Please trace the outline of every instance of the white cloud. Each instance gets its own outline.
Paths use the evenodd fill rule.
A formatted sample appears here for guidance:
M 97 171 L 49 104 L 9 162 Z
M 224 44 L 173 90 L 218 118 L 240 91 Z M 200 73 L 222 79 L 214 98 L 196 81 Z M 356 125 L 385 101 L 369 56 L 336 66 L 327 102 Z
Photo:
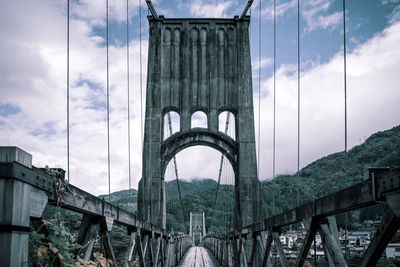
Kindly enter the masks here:
M 278 1 L 276 2 L 275 13 L 277 18 L 281 17 L 287 13 L 287 12 L 292 11 L 295 9 L 297 10 L 297 0 L 292 0 L 288 1 Z M 262 9 L 262 16 L 267 19 L 269 20 L 273 20 L 274 16 L 274 8 L 273 3 L 269 3 L 267 7 Z M 257 1 L 255 6 L 254 7 L 255 9 L 259 5 L 259 1 Z M 258 12 L 256 12 L 257 16 Z
M 0 53 L 2 57 L 0 68 L 0 104 L 10 104 L 19 108 L 21 112 L 6 116 L 0 116 L 0 145 L 16 145 L 33 154 L 34 165 L 66 168 L 66 137 L 65 133 L 66 117 L 66 26 L 65 7 L 49 0 L 40 2 L 12 1 L 7 3 L 7 8 L 0 9 Z M 71 183 L 95 194 L 107 194 L 107 151 L 105 97 L 105 50 L 102 37 L 93 35 L 93 25 L 102 25 L 104 18 L 100 3 L 80 1 L 81 5 L 87 4 L 88 13 L 80 14 L 75 13 L 71 24 Z M 356 145 L 360 139 L 376 131 L 389 128 L 400 123 L 396 114 L 400 114 L 398 102 L 400 78 L 396 71 L 400 68 L 400 56 L 397 47 L 400 40 L 400 23 L 390 27 L 382 34 L 361 45 L 348 56 L 349 124 L 349 144 Z M 342 59 L 339 54 L 323 65 L 316 63 L 302 73 L 302 99 L 301 152 L 302 166 L 324 155 L 343 149 L 343 98 Z M 110 50 L 111 190 L 127 189 L 128 183 L 126 85 L 126 47 L 111 45 Z M 297 95 L 295 66 L 285 65 L 280 68 L 277 73 L 277 173 L 286 173 L 295 171 L 297 146 L 296 141 Z M 130 42 L 131 60 L 131 82 L 132 184 L 135 188 L 141 175 L 140 99 L 139 86 L 139 41 L 135 39 Z M 217 177 L 220 154 L 214 150 L 195 147 L 181 152 L 178 156 L 179 171 L 182 177 Z M 272 81 L 270 77 L 262 83 L 262 104 L 261 177 L 270 177 L 271 170 L 272 118 Z M 205 1 L 197 1 L 192 4 L 197 16 L 220 16 L 233 5 L 232 1 L 213 5 L 207 13 L 205 7 L 212 4 Z M 145 77 L 147 50 L 147 40 L 142 42 L 143 56 L 143 91 L 146 84 Z M 323 1 L 313 1 L 319 8 L 313 15 L 316 19 L 325 9 Z M 120 14 L 122 19 L 125 15 L 121 7 L 114 7 L 112 18 Z M 262 68 L 271 64 L 270 59 L 262 57 Z M 255 98 L 255 113 L 257 116 L 258 94 Z
M 8 37 L 0 41 L 0 52 L 4 55 L 1 66 L 0 81 L 1 95 L 0 104 L 8 103 L 20 108 L 20 112 L 5 118 L 1 117 L 0 132 L 0 145 L 16 145 L 33 154 L 33 165 L 66 168 L 66 28 L 65 7 L 60 7 L 52 1 L 44 1 L 39 4 L 14 1 L 9 3 L 0 16 L 1 34 Z M 72 183 L 92 193 L 98 194 L 107 192 L 107 149 L 105 101 L 106 65 L 105 49 L 102 44 L 104 40 L 98 36 L 93 36 L 91 19 L 75 18 L 71 22 L 71 115 L 71 179 Z M 111 191 L 128 187 L 127 127 L 126 56 L 126 46 L 118 47 L 110 46 L 110 76 L 111 180 Z M 130 43 L 131 69 L 130 75 L 131 81 L 132 172 L 134 177 L 132 183 L 135 187 L 141 174 L 141 162 L 140 125 L 139 63 L 139 43 L 136 38 Z M 142 42 L 143 58 L 143 70 L 146 70 L 147 40 Z M 12 9 L 20 10 L 11 16 L 6 15 Z M 142 82 L 145 89 L 145 74 Z
M 397 6 L 396 6 L 390 14 L 389 17 L 389 21 L 390 23 L 394 23 L 400 21 L 400 5 L 399 5 Z
M 101 1 L 81 0 L 71 5 L 70 3 L 71 14 L 72 16 L 86 21 L 92 26 L 105 26 L 106 22 L 106 1 Z M 126 22 L 126 1 L 109 1 L 109 11 L 108 9 L 109 16 L 109 20 L 113 20 L 119 22 Z M 139 1 L 129 1 L 129 14 L 130 18 L 138 14 L 138 9 Z M 146 4 L 141 3 L 142 8 L 146 8 Z
M 226 17 L 227 15 L 226 13 L 228 9 L 234 5 L 234 1 L 220 1 L 200 0 L 195 0 L 190 2 L 189 9 L 190 13 L 195 16 L 200 17 L 205 17 L 209 18 L 214 17 Z
M 339 12 L 329 13 L 329 10 L 332 5 L 333 1 L 313 0 L 308 0 L 310 1 L 305 1 L 301 7 L 301 14 L 302 18 L 306 21 L 306 31 L 310 32 L 319 29 L 333 29 L 337 27 L 341 22 L 342 16 L 342 12 L 338 11 Z
M 311 32 L 315 30 L 321 29 L 325 30 L 328 29 L 335 29 L 341 22 L 342 16 L 342 12 L 331 12 L 330 10 L 332 6 L 333 0 L 324 1 L 326 0 L 308 0 L 306 1 L 301 1 L 300 4 L 301 19 L 305 21 L 306 25 L 304 27 L 306 32 Z M 297 0 L 292 0 L 288 1 L 276 1 L 276 18 L 278 19 L 290 13 L 293 14 L 297 13 Z M 274 8 L 272 3 L 269 3 L 262 11 L 262 16 L 266 19 L 272 21 L 274 17 Z M 256 15 L 259 13 L 255 13 Z
M 260 69 L 258 68 L 263 69 L 267 67 L 269 67 L 273 65 L 273 58 L 269 57 L 266 57 L 262 56 L 261 59 L 258 57 L 254 60 L 252 62 L 252 66 L 253 72 L 254 74 Z
M 400 106 L 398 102 L 400 98 L 400 91 L 398 86 L 400 78 L 396 73 L 400 66 L 400 52 L 397 48 L 400 38 L 400 22 L 387 28 L 383 33 L 376 36 L 353 51 L 347 58 L 348 112 L 348 130 L 349 148 L 357 144 L 365 137 L 377 131 L 388 129 L 400 124 Z M 341 54 L 337 54 L 328 63 L 314 66 L 301 74 L 301 163 L 302 167 L 325 155 L 344 150 L 344 110 L 343 59 Z M 293 70 L 297 66 L 290 66 L 286 65 L 279 68 L 276 75 L 277 105 L 276 116 L 277 120 L 276 137 L 276 162 L 277 174 L 296 172 L 297 158 L 297 76 Z M 271 178 L 272 162 L 272 130 L 273 82 L 272 77 L 262 83 L 263 92 L 269 92 L 263 98 L 261 103 L 262 121 L 261 166 L 261 177 L 266 178 Z M 256 112 L 258 108 L 257 96 L 255 96 Z

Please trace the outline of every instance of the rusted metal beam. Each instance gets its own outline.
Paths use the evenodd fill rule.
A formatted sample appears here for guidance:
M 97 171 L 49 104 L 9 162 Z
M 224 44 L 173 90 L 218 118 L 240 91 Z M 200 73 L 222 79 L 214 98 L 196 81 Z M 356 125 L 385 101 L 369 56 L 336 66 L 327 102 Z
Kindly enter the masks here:
M 340 243 L 338 244 L 330 228 L 327 223 L 321 223 L 319 227 L 319 231 L 321 235 L 324 247 L 328 254 L 327 257 L 332 261 L 332 265 L 335 266 L 347 267 L 347 264 L 343 256 L 343 254 L 342 250 L 340 246 Z
M 282 245 L 280 241 L 279 233 L 274 231 L 272 233 L 272 238 L 273 236 L 275 246 L 278 252 L 279 257 L 281 264 L 281 266 L 288 267 L 289 265 L 284 251 Z
M 91 257 L 94 244 L 95 241 L 98 236 L 100 228 L 99 224 L 89 224 L 88 226 L 88 230 L 83 241 L 80 245 L 83 245 L 81 249 L 79 250 L 78 255 L 82 255 L 82 260 L 86 261 L 90 260 Z
M 263 267 L 268 266 L 269 256 L 271 248 L 273 238 L 271 232 L 269 232 L 267 238 L 265 249 L 263 257 L 262 265 Z
M 111 242 L 110 233 L 109 231 L 106 231 L 102 233 L 102 237 L 105 250 L 106 257 L 114 262 L 115 262 L 115 254 L 113 250 Z
M 240 240 L 239 257 L 241 258 L 243 254 L 242 262 L 241 260 L 240 265 L 241 266 L 248 267 L 248 261 L 246 247 L 246 240 L 245 238 L 241 238 Z
M 255 261 L 257 261 L 256 256 L 258 248 L 257 249 L 258 244 L 257 240 L 257 236 L 253 236 L 252 239 L 252 245 L 251 252 L 250 256 L 251 254 L 249 265 L 251 266 L 255 266 Z
M 387 196 L 388 200 L 388 206 L 382 221 L 364 255 L 359 265 L 359 266 L 364 267 L 375 266 L 381 256 L 387 245 L 400 227 L 400 192 L 396 192 Z
M 161 245 L 161 237 L 158 237 L 157 239 L 156 237 L 155 248 L 153 251 L 153 264 L 154 266 L 158 266 L 159 257 L 160 253 Z
M 139 260 L 139 265 L 143 267 L 144 267 L 145 258 L 145 254 L 142 242 L 142 236 L 141 229 L 138 229 L 137 232 L 136 240 L 138 256 Z
M 309 226 L 307 232 L 307 234 L 302 247 L 299 255 L 297 259 L 296 264 L 295 266 L 299 267 L 303 266 L 304 263 L 307 257 L 308 252 L 310 248 L 316 234 L 317 227 L 317 223 L 314 221 L 312 221 L 308 223 L 306 219 L 305 225 L 306 224 Z
M 137 235 L 137 232 L 132 232 L 130 235 L 130 242 L 127 249 L 125 254 L 123 266 L 125 267 L 129 267 L 132 259 L 132 257 L 135 247 Z

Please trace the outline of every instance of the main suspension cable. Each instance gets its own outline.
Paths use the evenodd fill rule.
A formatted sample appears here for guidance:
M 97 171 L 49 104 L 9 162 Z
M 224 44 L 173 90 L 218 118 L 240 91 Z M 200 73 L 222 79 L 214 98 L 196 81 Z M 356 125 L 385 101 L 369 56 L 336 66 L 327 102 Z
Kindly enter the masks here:
M 70 83 L 69 85 L 70 79 L 70 49 L 70 0 L 67 0 L 67 78 L 66 76 L 67 82 L 67 133 L 67 182 L 70 183 Z

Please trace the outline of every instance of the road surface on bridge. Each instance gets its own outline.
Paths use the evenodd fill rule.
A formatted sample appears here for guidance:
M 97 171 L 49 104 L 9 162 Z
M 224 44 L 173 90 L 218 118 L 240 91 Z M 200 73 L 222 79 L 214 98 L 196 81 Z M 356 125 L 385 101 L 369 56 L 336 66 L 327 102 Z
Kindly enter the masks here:
M 203 247 L 194 246 L 196 247 L 191 247 L 187 252 L 181 262 L 179 266 L 184 267 L 207 267 L 220 266 L 217 261 L 216 259 L 209 250 Z

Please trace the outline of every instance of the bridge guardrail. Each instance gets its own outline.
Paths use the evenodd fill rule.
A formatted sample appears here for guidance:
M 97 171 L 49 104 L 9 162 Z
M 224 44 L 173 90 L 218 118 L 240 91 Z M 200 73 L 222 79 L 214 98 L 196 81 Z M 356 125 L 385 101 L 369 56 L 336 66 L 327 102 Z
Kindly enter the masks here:
M 323 243 L 327 256 L 327 262 L 329 266 L 336 264 L 340 266 L 347 266 L 339 242 L 336 221 L 333 215 L 352 210 L 383 203 L 387 203 L 387 210 L 380 226 L 370 244 L 361 261 L 359 266 L 374 266 L 379 259 L 388 243 L 399 228 L 400 222 L 400 168 L 370 168 L 367 179 L 357 184 L 274 216 L 260 221 L 224 235 L 208 235 L 203 240 L 203 245 L 210 249 L 223 266 L 265 266 L 269 264 L 272 240 L 276 245 L 281 263 L 284 267 L 289 264 L 279 239 L 282 227 L 301 222 L 307 227 L 307 236 L 296 262 L 296 266 L 303 266 L 312 242 L 317 232 L 321 234 Z
M 35 228 L 42 230 L 45 226 L 41 218 L 46 205 L 54 205 L 83 214 L 80 230 L 78 237 L 78 243 L 85 244 L 78 253 L 84 261 L 91 258 L 94 241 L 101 232 L 107 259 L 115 261 L 115 256 L 112 248 L 109 234 L 114 223 L 127 227 L 127 231 L 130 236 L 130 242 L 127 246 L 124 262 L 124 266 L 128 266 L 135 251 L 141 266 L 149 265 L 156 266 L 160 263 L 165 266 L 173 266 L 179 262 L 188 248 L 193 245 L 189 236 L 180 235 L 170 236 L 164 230 L 146 221 L 142 221 L 133 214 L 118 207 L 77 187 L 63 182 L 61 169 L 40 169 L 31 165 L 32 156 L 16 147 L 0 147 L 0 203 L 0 219 L 0 243 L 4 244 L 0 248 L 0 266 L 25 266 L 28 262 L 28 244 L 31 221 Z

